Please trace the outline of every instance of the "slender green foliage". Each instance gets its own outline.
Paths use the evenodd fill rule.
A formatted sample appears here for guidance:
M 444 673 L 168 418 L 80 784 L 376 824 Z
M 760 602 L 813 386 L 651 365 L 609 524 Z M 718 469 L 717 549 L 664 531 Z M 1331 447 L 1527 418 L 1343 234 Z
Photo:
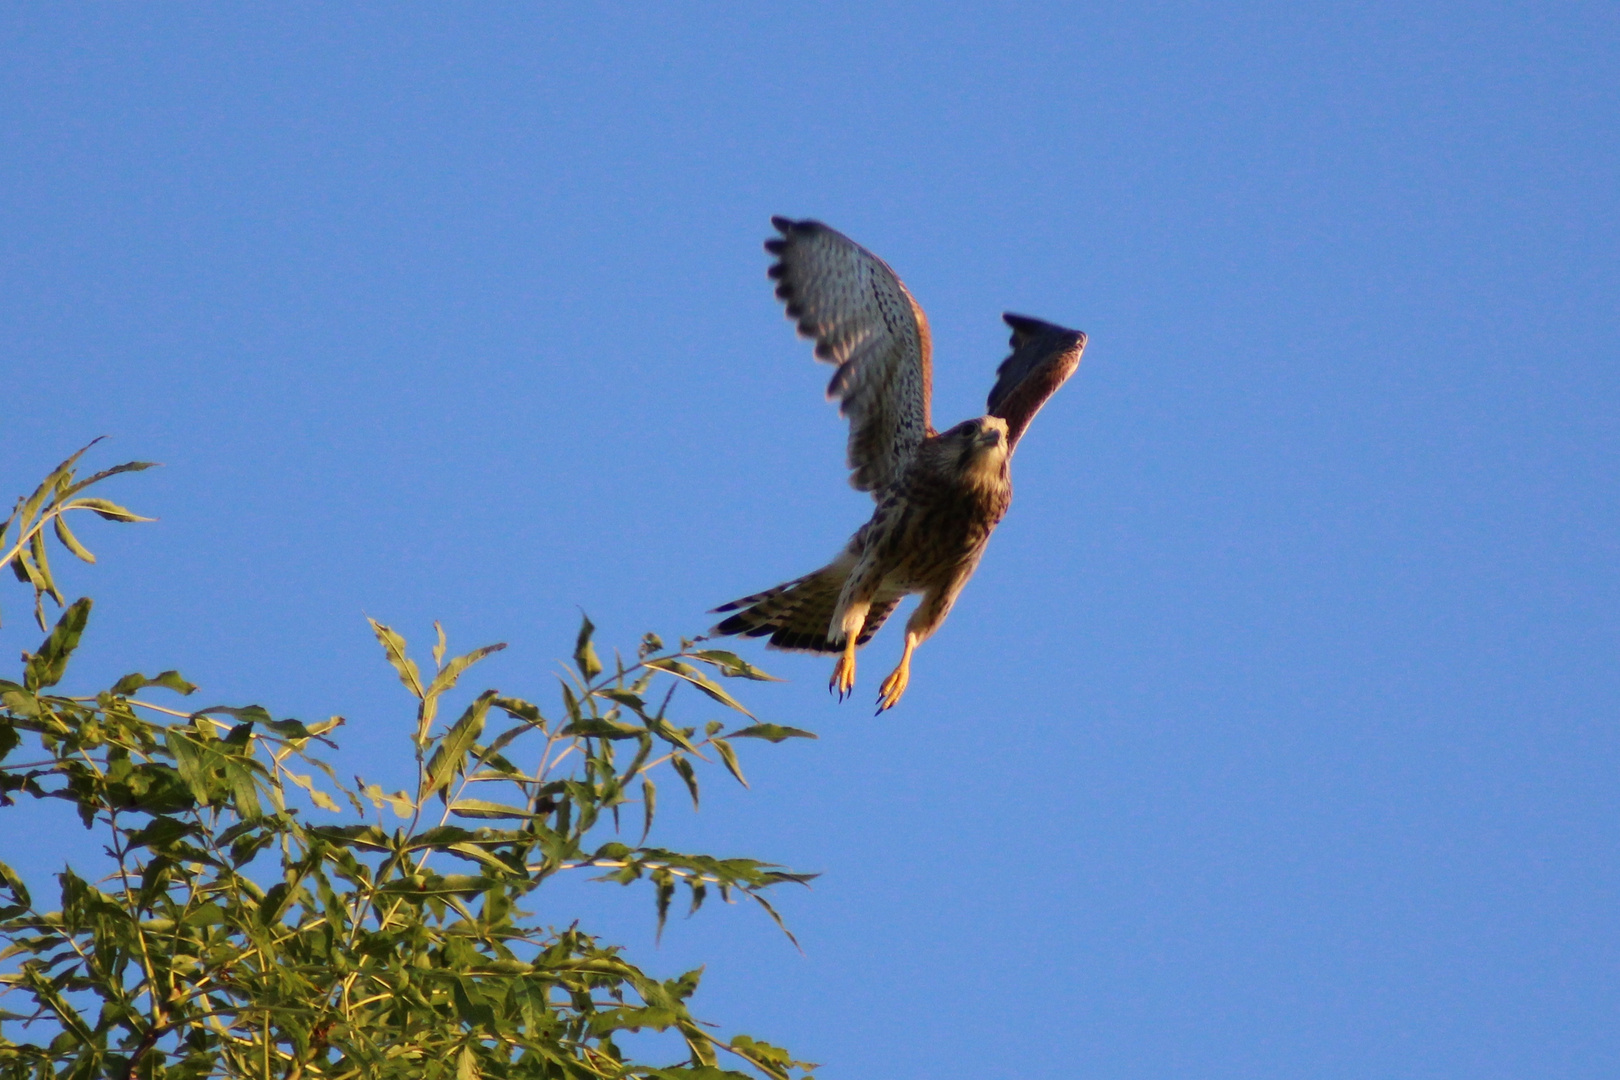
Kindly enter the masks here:
M 0 814 L 21 795 L 66 802 L 105 843 L 113 871 L 99 881 L 65 869 L 55 905 L 43 903 L 11 867 L 0 869 L 0 1078 L 445 1078 L 794 1077 L 812 1066 L 740 1033 L 723 1040 L 687 1008 L 702 970 L 657 980 L 581 928 L 539 925 L 521 906 L 554 875 L 583 871 L 610 882 L 650 882 L 660 932 L 679 892 L 694 911 L 712 894 L 752 901 L 782 925 L 766 893 L 810 878 L 769 863 L 648 847 L 659 786 L 672 773 L 697 803 L 700 772 L 718 765 L 743 782 L 734 740 L 815 737 L 808 732 L 756 721 L 721 681 L 770 678 L 731 653 L 644 637 L 634 662 L 604 667 L 585 619 L 551 715 L 530 701 L 486 689 L 446 722 L 438 711 L 473 666 L 502 645 L 451 657 L 441 628 L 426 675 L 399 633 L 373 620 L 371 628 L 414 703 L 416 721 L 404 743 L 415 762 L 415 790 L 390 792 L 359 777 L 346 784 L 325 758 L 342 718 L 307 724 L 252 707 L 176 707 L 196 689 L 175 672 L 126 676 L 94 696 L 56 694 L 93 608 L 87 597 L 67 607 L 16 681 L 0 679 Z M 125 522 L 145 519 L 77 493 L 136 462 L 76 483 L 73 457 L 12 515 L 19 532 L 8 557 L 36 592 L 62 601 L 43 555 L 40 526 L 79 506 Z M 616 1039 L 639 1029 L 678 1032 L 686 1058 L 660 1067 L 630 1060 Z M 739 725 L 684 726 L 671 707 L 698 694 L 741 717 Z
M 95 563 L 95 557 L 78 539 L 67 523 L 68 512 L 85 509 L 107 521 L 126 522 L 150 521 L 109 500 L 81 493 L 116 474 L 140 471 L 153 467 L 153 463 L 136 461 L 114 466 L 80 481 L 75 474 L 78 461 L 100 439 L 96 439 L 59 465 L 29 496 L 19 498 L 10 516 L 0 523 L 0 566 L 9 566 L 18 580 L 33 587 L 36 620 L 41 630 L 46 628 L 43 600 L 48 596 L 60 607 L 66 602 L 57 586 L 49 562 L 45 527 L 50 526 L 62 547 L 84 562 Z

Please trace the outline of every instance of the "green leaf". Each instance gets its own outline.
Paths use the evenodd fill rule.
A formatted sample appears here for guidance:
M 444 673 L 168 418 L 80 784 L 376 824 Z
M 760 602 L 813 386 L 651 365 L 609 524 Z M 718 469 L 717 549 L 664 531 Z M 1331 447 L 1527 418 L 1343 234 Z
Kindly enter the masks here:
M 266 729 L 283 739 L 295 743 L 315 739 L 330 747 L 336 748 L 337 744 L 316 730 L 312 729 L 296 719 L 260 721 Z M 316 727 L 328 730 L 337 725 L 328 721 Z M 333 718 L 339 722 L 342 718 Z
M 109 500 L 97 497 L 84 497 L 62 504 L 62 510 L 88 509 L 104 519 L 119 522 L 150 522 L 156 519 L 141 516 Z
M 294 773 L 288 770 L 284 773 L 293 783 L 307 792 L 317 807 L 330 812 L 338 812 L 339 808 L 329 795 L 315 787 L 311 777 Z
M 514 819 L 527 820 L 534 816 L 533 812 L 521 807 L 475 799 L 459 799 L 449 806 L 449 812 L 457 817 L 487 819 Z
M 169 669 L 150 679 L 137 672 L 122 677 L 111 687 L 110 693 L 121 696 L 127 696 L 149 687 L 162 687 L 184 695 L 189 695 L 198 689 L 186 680 L 176 671 Z
M 405 845 L 405 850 L 417 850 L 442 847 L 452 844 L 466 842 L 476 834 L 458 826 L 437 826 L 411 837 Z
M 454 777 L 465 771 L 466 757 L 483 730 L 489 706 L 496 695 L 496 691 L 490 690 L 483 693 L 468 707 L 443 738 L 429 761 L 418 798 L 424 800 L 434 794 L 446 792 Z
M 790 738 L 798 738 L 819 739 L 815 733 L 802 729 L 767 723 L 758 723 L 731 733 L 727 737 L 728 739 L 745 738 L 754 738 L 765 739 L 775 744 Z
M 645 707 L 645 703 L 640 696 L 631 692 L 614 688 L 605 688 L 594 692 L 596 696 L 604 698 L 629 707 L 638 712 L 642 711 Z
M 0 861 L 0 883 L 10 890 L 20 905 L 26 907 L 31 905 L 30 895 L 20 876 L 11 867 Z
M 226 914 L 223 908 L 216 903 L 206 903 L 194 909 L 186 915 L 182 921 L 185 926 L 197 926 L 218 925 L 226 922 Z
M 716 666 L 723 677 L 742 678 L 758 681 L 782 682 L 783 680 L 768 674 L 750 664 L 734 653 L 723 650 L 698 650 L 687 654 L 691 657 Z
M 449 663 L 441 668 L 427 689 L 427 696 L 437 696 L 453 688 L 462 674 L 474 664 L 486 657 L 507 647 L 505 643 L 498 643 L 479 648 L 470 653 L 452 658 Z M 442 651 L 436 648 L 435 652 L 436 656 L 442 655 Z
M 624 722 L 595 717 L 585 717 L 560 729 L 559 735 L 574 737 L 592 737 L 612 739 L 622 739 L 635 738 L 645 733 L 642 727 Z
M 648 729 L 666 741 L 692 754 L 698 754 L 696 747 L 692 744 L 686 732 L 665 720 L 659 719 L 649 720 Z
M 656 806 L 656 787 L 650 778 L 644 777 L 641 786 L 644 815 L 644 827 L 641 835 L 637 842 L 638 846 L 646 841 L 653 823 Z
M 436 669 L 443 669 L 443 657 L 447 649 L 447 641 L 445 632 L 440 622 L 436 619 L 433 624 L 437 637 L 437 641 L 432 651 Z
M 74 602 L 62 615 L 36 654 L 27 657 L 24 679 L 25 685 L 31 692 L 56 685 L 64 675 L 68 660 L 79 642 L 85 628 L 93 601 L 86 596 Z
M 270 714 L 264 707 L 257 705 L 238 707 L 220 705 L 197 710 L 190 715 L 194 717 L 203 717 L 217 714 L 230 716 L 245 724 L 256 724 L 268 726 L 273 722 Z
M 61 514 L 52 519 L 53 529 L 58 540 L 68 551 L 83 561 L 92 564 L 96 562 L 95 556 L 84 547 L 70 530 Z
M 385 802 L 389 804 L 396 816 L 401 819 L 409 819 L 412 815 L 415 805 L 404 790 L 391 794 L 387 793 L 377 784 L 365 784 L 356 776 L 356 783 L 361 786 L 363 794 L 380 810 Z
M 166 816 L 158 816 L 143 828 L 130 832 L 125 839 L 125 847 L 131 849 L 141 847 L 162 847 L 182 838 L 198 834 L 202 830 L 199 825 L 185 822 Z
M 665 672 L 694 685 L 711 698 L 751 718 L 753 714 L 718 685 L 691 666 L 671 658 L 646 660 L 646 666 Z
M 726 739 L 715 737 L 710 741 L 719 754 L 726 767 L 739 782 L 745 787 L 749 786 L 741 770 L 734 750 Z
M 59 497 L 68 498 L 112 476 L 125 473 L 143 471 L 150 468 L 158 467 L 158 463 L 141 461 L 131 461 L 100 471 L 85 479 L 62 489 Z M 98 438 L 84 448 L 87 450 L 101 439 Z M 75 455 L 67 464 L 71 464 L 79 455 Z
M 195 739 L 177 727 L 170 727 L 164 731 L 165 745 L 176 763 L 176 769 L 198 805 L 211 806 L 217 793 L 214 789 L 209 760 L 213 755 L 206 755 Z
M 384 851 L 390 850 L 389 836 L 376 826 L 368 825 L 350 825 L 348 826 L 313 826 L 308 829 L 309 833 L 340 847 L 358 846 L 375 850 Z
M 545 721 L 538 707 L 522 699 L 498 695 L 491 704 L 506 712 L 512 717 L 544 731 Z
M 387 657 L 398 673 L 401 681 L 419 700 L 425 697 L 425 692 L 417 665 L 407 655 L 405 641 L 402 636 L 388 627 L 368 617 L 369 622 L 378 640 L 383 646 Z M 426 733 L 420 733 L 419 740 Z
M 45 538 L 43 532 L 34 534 L 30 544 L 32 558 L 40 571 L 40 575 L 45 584 L 45 591 L 60 606 L 65 603 L 65 599 L 55 584 L 49 564 Z
M 457 874 L 439 875 L 430 873 L 413 880 L 408 879 L 391 882 L 379 889 L 381 893 L 399 895 L 445 895 L 474 896 L 498 883 L 485 876 L 461 875 Z
M 699 787 L 694 768 L 689 760 L 679 754 L 673 754 L 671 758 L 671 764 L 687 786 L 695 809 L 699 809 Z
M 577 637 L 574 658 L 576 665 L 587 682 L 594 680 L 602 671 L 602 666 L 598 658 L 591 640 L 595 627 L 589 618 L 582 613 L 582 623 Z

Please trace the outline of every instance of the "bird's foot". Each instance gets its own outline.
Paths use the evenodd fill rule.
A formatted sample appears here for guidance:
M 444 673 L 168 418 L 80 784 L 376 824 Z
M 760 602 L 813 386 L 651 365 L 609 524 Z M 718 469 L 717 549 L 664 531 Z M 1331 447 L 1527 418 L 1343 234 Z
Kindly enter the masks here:
M 853 649 L 840 655 L 836 663 L 829 685 L 829 691 L 836 694 L 840 702 L 852 693 L 856 678 L 856 665 Z
M 909 655 L 881 684 L 876 714 L 880 714 L 899 702 L 909 683 Z

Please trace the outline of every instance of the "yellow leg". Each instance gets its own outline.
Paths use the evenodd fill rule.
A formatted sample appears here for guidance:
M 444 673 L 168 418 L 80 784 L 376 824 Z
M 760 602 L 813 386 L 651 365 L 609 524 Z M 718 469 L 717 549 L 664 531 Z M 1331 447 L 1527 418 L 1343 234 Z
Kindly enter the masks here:
M 828 690 L 837 694 L 840 702 L 853 691 L 856 677 L 856 634 L 846 634 L 846 647 L 836 663 Z
M 908 629 L 902 656 L 897 667 L 885 680 L 880 689 L 877 713 L 881 713 L 897 704 L 907 688 L 909 681 L 909 670 L 912 654 L 918 642 L 918 636 Z

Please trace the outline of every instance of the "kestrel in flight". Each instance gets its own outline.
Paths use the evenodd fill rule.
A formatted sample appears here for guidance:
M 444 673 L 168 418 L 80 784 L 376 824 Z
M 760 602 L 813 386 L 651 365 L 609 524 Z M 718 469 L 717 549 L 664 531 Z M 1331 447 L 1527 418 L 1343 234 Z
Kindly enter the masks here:
M 921 603 L 907 621 L 903 656 L 879 690 L 878 713 L 898 703 L 908 684 L 912 652 L 941 626 L 1012 500 L 1009 461 L 1024 430 L 1042 405 L 1076 371 L 1087 339 L 1085 333 L 1009 313 L 1012 353 L 1000 366 L 983 415 L 937 433 L 930 423 L 931 343 L 926 316 L 891 268 L 878 257 L 820 222 L 772 218 L 781 236 L 765 242 L 766 250 L 779 258 L 768 271 L 800 334 L 815 341 L 815 357 L 837 366 L 826 393 L 849 419 L 848 461 L 852 487 L 872 493 L 877 509 L 832 562 L 810 574 L 716 608 L 733 613 L 710 632 L 720 635 L 770 636 L 770 647 L 789 650 L 840 654 L 829 685 L 841 700 L 854 689 L 857 648 L 871 639 L 904 595 L 921 593 Z

